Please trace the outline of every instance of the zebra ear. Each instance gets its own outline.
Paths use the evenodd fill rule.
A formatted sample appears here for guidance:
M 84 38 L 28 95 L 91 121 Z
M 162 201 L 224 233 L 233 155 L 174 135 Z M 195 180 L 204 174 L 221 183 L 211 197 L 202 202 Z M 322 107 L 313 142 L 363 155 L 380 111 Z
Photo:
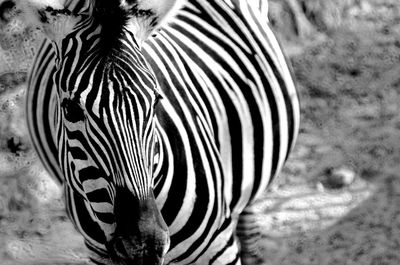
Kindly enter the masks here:
M 168 23 L 168 19 L 172 17 L 179 9 L 183 5 L 186 0 L 121 0 L 121 7 L 126 11 L 129 16 L 129 21 L 133 23 L 139 27 L 139 32 L 138 37 L 142 42 L 158 28 L 162 26 L 163 24 Z

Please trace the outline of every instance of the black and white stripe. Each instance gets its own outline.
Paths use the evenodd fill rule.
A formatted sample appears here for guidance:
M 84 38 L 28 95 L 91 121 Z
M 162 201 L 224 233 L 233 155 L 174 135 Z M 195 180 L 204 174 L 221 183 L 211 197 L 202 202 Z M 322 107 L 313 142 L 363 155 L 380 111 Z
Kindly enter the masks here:
M 89 16 L 74 28 L 74 32 L 63 39 L 62 45 L 55 45 L 46 40 L 40 49 L 30 77 L 27 105 L 28 122 L 33 142 L 45 166 L 65 187 L 68 212 L 75 225 L 85 238 L 88 246 L 98 257 L 92 258 L 99 263 L 110 263 L 105 245 L 115 228 L 114 201 L 118 189 L 125 186 L 137 197 L 144 197 L 153 189 L 160 210 L 170 232 L 171 246 L 165 257 L 165 264 L 240 264 L 237 242 L 234 236 L 237 219 L 266 188 L 278 174 L 294 143 L 299 125 L 299 105 L 294 85 L 285 59 L 271 29 L 260 16 L 260 12 L 245 1 L 189 0 L 168 25 L 164 25 L 155 37 L 148 40 L 140 50 L 134 35 L 125 28 L 118 37 L 118 44 L 112 44 L 111 51 L 102 51 L 101 23 Z

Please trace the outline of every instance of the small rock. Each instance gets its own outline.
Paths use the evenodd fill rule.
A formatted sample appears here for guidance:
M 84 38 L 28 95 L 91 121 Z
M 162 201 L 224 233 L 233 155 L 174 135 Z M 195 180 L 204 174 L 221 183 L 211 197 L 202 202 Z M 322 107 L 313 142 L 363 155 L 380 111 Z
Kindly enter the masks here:
M 349 185 L 354 182 L 356 175 L 356 173 L 351 169 L 347 167 L 338 167 L 340 168 L 336 168 L 329 171 L 324 182 L 324 186 L 327 188 L 336 189 L 342 188 Z
M 319 182 L 318 183 L 317 181 L 316 186 L 317 191 L 321 192 L 325 192 L 325 189 L 323 183 Z

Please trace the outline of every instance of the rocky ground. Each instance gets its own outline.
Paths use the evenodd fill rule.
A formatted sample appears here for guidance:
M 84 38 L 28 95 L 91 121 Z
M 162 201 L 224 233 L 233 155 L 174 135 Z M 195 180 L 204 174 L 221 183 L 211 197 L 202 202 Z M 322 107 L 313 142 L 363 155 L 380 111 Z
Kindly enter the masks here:
M 348 264 L 395 265 L 400 264 L 400 114 L 400 4 L 395 0 L 367 0 L 348 10 L 348 16 L 333 30 L 309 37 L 307 41 L 294 41 L 290 39 L 282 39 L 285 49 L 290 56 L 302 100 L 302 125 L 297 145 L 278 181 L 259 203 L 260 214 L 259 221 L 265 235 L 261 245 L 266 265 L 313 265 Z M 41 35 L 16 21 L 11 25 L 0 27 L 0 265 L 20 265 L 87 264 L 87 257 L 81 238 L 74 230 L 64 212 L 61 193 L 43 170 L 29 144 L 22 110 L 27 70 Z

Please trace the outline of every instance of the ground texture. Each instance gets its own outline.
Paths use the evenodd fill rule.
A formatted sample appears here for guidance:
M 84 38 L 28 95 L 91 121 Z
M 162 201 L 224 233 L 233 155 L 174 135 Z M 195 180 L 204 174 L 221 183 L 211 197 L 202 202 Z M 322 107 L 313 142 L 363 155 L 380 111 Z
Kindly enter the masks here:
M 298 142 L 280 178 L 259 202 L 260 215 L 259 220 L 264 236 L 260 248 L 265 258 L 264 265 L 334 265 L 348 264 L 395 265 L 400 264 L 400 31 L 400 4 L 395 0 L 365 0 L 347 10 L 348 14 L 336 28 L 311 37 L 306 41 L 285 40 L 283 44 L 292 62 L 302 101 L 302 124 Z M 80 235 L 76 233 L 65 214 L 60 191 L 42 168 L 31 148 L 24 121 L 23 106 L 27 70 L 40 37 L 38 33 L 16 21 L 9 25 L 0 27 L 0 265 L 19 265 L 87 264 L 87 254 Z

